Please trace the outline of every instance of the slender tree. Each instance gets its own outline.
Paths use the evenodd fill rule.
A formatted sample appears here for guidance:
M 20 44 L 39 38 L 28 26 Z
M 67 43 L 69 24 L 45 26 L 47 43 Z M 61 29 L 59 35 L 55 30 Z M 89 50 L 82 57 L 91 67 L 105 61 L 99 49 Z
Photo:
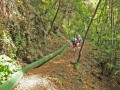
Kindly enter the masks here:
M 79 53 L 78 57 L 77 62 L 80 62 L 81 54 L 85 41 L 89 30 L 90 30 L 91 25 L 95 16 L 97 11 L 100 4 L 101 0 L 99 0 L 98 4 L 97 5 L 93 15 L 87 29 L 84 37 L 83 40 L 81 47 L 79 51 Z

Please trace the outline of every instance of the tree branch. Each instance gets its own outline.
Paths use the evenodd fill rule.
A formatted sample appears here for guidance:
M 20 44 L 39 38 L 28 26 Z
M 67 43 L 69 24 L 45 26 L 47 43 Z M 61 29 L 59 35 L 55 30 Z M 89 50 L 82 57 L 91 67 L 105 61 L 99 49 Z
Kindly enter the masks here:
M 60 6 L 60 0 L 57 2 L 59 2 L 58 9 L 57 7 L 56 13 L 51 23 L 51 27 L 48 32 L 48 36 L 49 35 L 53 28 L 55 20 L 57 17 Z

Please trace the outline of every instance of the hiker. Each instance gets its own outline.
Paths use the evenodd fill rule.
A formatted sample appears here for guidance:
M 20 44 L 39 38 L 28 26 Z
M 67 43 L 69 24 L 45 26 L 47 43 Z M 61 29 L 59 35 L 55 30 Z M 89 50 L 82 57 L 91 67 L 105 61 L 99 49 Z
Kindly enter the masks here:
M 71 40 L 74 51 L 76 51 L 78 41 L 76 36 L 75 36 L 71 38 Z
M 80 34 L 78 34 L 77 37 L 78 42 L 77 45 L 79 47 L 82 40 L 82 38 Z

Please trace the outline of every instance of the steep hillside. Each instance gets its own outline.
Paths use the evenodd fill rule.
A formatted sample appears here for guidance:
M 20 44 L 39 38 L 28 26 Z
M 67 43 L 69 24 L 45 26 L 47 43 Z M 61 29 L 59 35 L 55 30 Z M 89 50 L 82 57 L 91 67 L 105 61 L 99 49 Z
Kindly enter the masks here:
M 43 11 L 38 10 L 39 8 L 40 10 L 39 5 L 43 5 L 41 6 L 41 10 L 44 9 L 43 6 L 48 4 L 48 3 L 44 1 L 40 1 L 36 0 L 37 1 L 27 0 L 10 0 L 10 2 L 9 2 L 6 0 L 1 0 L 1 6 L 0 4 L 1 9 L 0 14 L 1 14 L 0 23 L 1 28 L 0 26 L 1 35 L 4 33 L 4 38 L 2 35 L 1 38 L 1 49 L 0 54 L 5 54 L 11 57 L 11 58 L 16 58 L 16 57 L 23 61 L 27 63 L 30 63 L 40 58 L 54 50 L 58 47 L 62 45 L 62 41 L 66 41 L 64 40 L 65 38 L 63 32 L 64 32 L 62 26 L 62 22 L 57 25 L 58 24 L 54 21 L 57 16 L 49 18 L 47 18 L 48 14 L 43 12 Z M 3 42 L 3 39 L 7 37 L 5 35 L 7 35 L 10 37 L 6 38 L 11 41 L 9 44 L 14 45 L 8 48 L 6 47 L 5 46 L 5 42 Z M 17 49 L 13 52 L 14 54 L 16 56 L 12 57 L 9 54 L 9 48 L 14 49 L 15 48 Z M 57 46 L 54 48 L 52 47 L 54 43 Z M 56 2 L 57 5 L 60 2 Z M 43 14 L 45 15 L 42 15 Z M 6 52 L 3 52 L 4 51 Z

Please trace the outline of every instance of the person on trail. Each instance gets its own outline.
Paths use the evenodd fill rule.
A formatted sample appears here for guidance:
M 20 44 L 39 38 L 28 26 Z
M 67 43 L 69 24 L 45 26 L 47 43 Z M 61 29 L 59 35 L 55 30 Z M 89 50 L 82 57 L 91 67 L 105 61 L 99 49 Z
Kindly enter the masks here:
M 80 34 L 78 34 L 77 37 L 78 43 L 77 44 L 78 48 L 80 45 L 81 40 L 82 42 L 82 38 Z
M 74 49 L 75 52 L 76 50 L 78 41 L 76 36 L 75 36 L 71 38 L 72 45 Z

